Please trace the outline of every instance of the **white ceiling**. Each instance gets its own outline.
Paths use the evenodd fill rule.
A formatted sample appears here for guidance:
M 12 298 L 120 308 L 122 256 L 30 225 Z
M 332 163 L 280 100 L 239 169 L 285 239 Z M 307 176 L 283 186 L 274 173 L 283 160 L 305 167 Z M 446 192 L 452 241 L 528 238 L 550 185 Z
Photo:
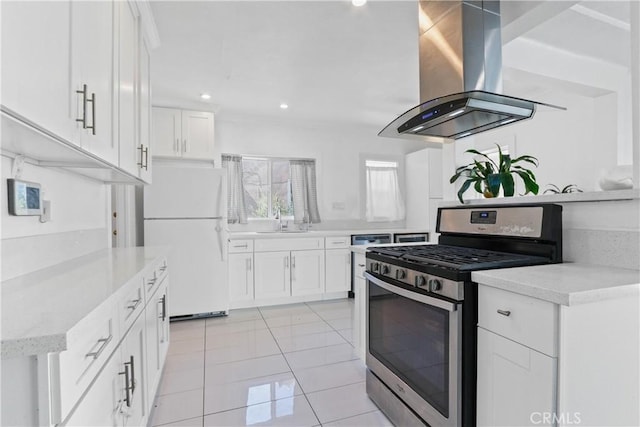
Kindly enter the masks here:
M 151 4 L 161 43 L 153 52 L 152 66 L 153 104 L 205 109 L 216 112 L 220 118 L 263 117 L 321 122 L 360 124 L 381 128 L 401 113 L 418 104 L 418 7 L 416 1 L 371 1 L 361 8 L 353 7 L 348 0 L 329 1 L 156 1 Z M 525 37 L 569 51 L 626 66 L 629 58 L 628 1 L 534 1 L 503 1 L 501 5 L 505 44 L 518 37 Z M 199 94 L 209 92 L 213 98 L 208 102 L 200 101 Z M 290 108 L 282 111 L 279 106 L 284 101 Z

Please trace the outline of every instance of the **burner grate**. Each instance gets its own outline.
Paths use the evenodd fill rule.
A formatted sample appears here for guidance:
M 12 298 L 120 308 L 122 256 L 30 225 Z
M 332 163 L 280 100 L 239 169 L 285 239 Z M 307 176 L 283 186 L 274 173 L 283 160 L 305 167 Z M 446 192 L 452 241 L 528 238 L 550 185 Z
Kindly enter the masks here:
M 545 258 L 533 256 L 471 248 L 442 245 L 421 245 L 419 246 L 408 246 L 374 249 L 375 252 L 400 259 L 426 265 L 433 265 L 461 271 L 538 264 L 549 262 Z

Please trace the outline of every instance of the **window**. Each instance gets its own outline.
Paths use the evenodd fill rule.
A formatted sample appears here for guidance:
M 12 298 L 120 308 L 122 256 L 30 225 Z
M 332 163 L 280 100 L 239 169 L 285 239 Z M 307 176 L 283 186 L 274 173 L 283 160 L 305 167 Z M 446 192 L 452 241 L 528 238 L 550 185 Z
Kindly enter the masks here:
M 366 200 L 366 217 L 367 221 L 398 221 L 405 219 L 405 210 L 404 201 L 401 193 L 398 172 L 398 163 L 389 161 L 365 160 Z
M 242 157 L 244 199 L 248 218 L 273 218 L 279 210 L 283 218 L 293 216 L 293 210 L 289 159 L 250 157 Z

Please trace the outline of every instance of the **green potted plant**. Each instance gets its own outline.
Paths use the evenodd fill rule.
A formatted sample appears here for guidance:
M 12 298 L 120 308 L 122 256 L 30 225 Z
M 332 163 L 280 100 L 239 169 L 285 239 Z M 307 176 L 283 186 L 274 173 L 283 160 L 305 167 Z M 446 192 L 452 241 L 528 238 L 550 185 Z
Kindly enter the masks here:
M 474 189 L 488 198 L 498 196 L 501 186 L 505 197 L 513 197 L 515 189 L 514 175 L 518 176 L 523 180 L 525 187 L 525 194 L 531 193 L 538 194 L 539 188 L 534 173 L 529 169 L 522 166 L 525 162 L 538 167 L 538 159 L 532 156 L 524 155 L 511 160 L 510 154 L 503 154 L 498 144 L 498 164 L 485 154 L 473 149 L 466 150 L 466 153 L 475 154 L 483 159 L 476 159 L 470 164 L 457 168 L 456 172 L 450 179 L 450 183 L 455 183 L 461 176 L 466 178 L 457 194 L 460 202 L 464 203 L 462 195 L 473 184 Z

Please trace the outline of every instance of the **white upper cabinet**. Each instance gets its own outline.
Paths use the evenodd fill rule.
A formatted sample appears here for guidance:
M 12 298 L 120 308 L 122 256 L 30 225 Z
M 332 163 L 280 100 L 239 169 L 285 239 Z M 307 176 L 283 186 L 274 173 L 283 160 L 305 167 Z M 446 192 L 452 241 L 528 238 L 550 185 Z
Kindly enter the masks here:
M 175 157 L 188 159 L 214 160 L 214 113 L 183 110 L 160 107 L 153 107 L 153 132 L 154 156 L 167 157 Z
M 141 36 L 140 41 L 139 64 L 139 79 L 138 83 L 139 93 L 139 113 L 140 117 L 139 124 L 139 143 L 137 148 L 139 177 L 145 182 L 151 183 L 152 168 L 151 157 L 151 89 L 150 85 L 151 71 L 150 62 L 151 58 L 150 51 L 147 40 Z
M 2 105 L 34 123 L 71 142 L 75 124 L 71 119 L 71 91 L 69 79 L 71 16 L 69 2 L 51 1 L 17 2 L 2 2 L 1 25 Z
M 86 150 L 113 164 L 117 164 L 118 152 L 117 142 L 113 137 L 113 90 L 114 68 L 114 3 L 109 1 L 83 2 L 72 1 L 71 6 L 71 109 L 76 128 L 73 139 Z
M 156 36 L 146 2 L 101 0 L 97 1 L 11 1 L 2 4 L 1 35 L 3 135 L 9 135 L 3 143 L 4 149 L 42 162 L 42 166 L 61 167 L 108 182 L 150 182 L 150 49 Z M 151 43 L 143 42 L 143 34 L 150 39 Z M 34 130 L 34 137 L 24 135 Z

